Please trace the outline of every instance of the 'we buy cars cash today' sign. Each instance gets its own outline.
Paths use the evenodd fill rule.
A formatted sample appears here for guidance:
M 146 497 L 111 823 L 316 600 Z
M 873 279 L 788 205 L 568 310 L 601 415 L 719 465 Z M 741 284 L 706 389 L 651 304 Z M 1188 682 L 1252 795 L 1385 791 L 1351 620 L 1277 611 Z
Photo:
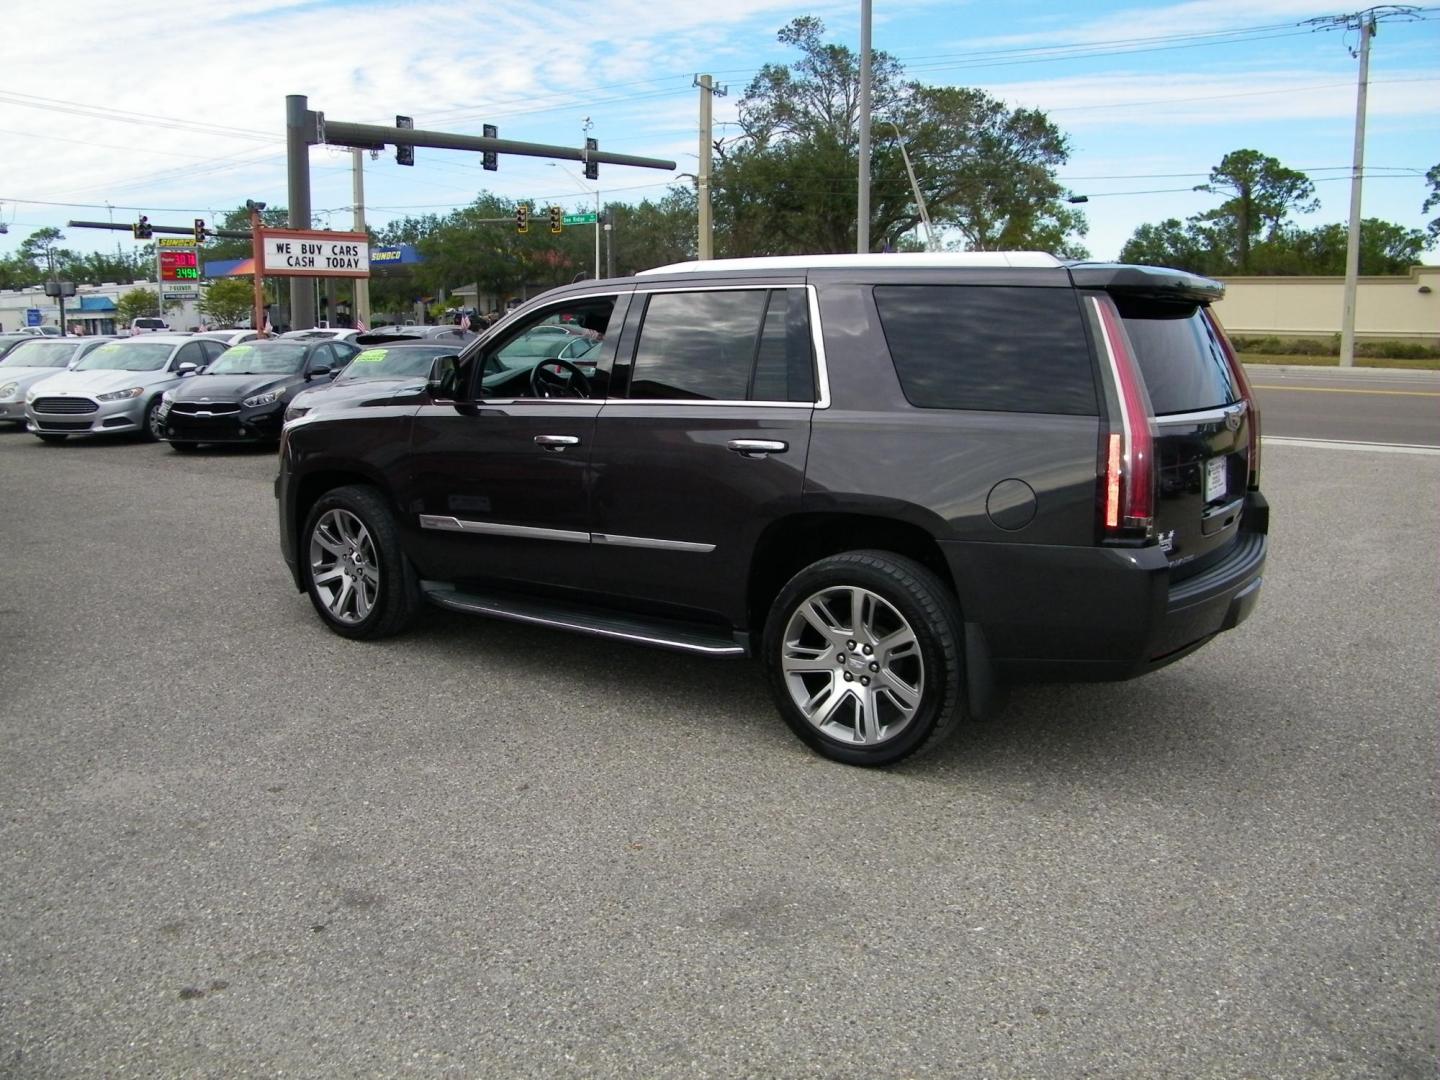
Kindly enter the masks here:
M 263 272 L 265 276 L 313 276 L 368 277 L 370 272 L 369 246 L 367 234 L 321 231 L 279 230 L 265 229 L 262 236 Z

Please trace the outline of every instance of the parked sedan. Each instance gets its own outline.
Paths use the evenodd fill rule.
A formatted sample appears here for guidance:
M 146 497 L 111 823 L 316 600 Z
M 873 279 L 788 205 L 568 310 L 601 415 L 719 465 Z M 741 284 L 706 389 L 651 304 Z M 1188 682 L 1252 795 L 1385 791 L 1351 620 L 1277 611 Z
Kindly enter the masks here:
M 112 337 L 72 337 L 52 339 L 35 336 L 27 338 L 0 358 L 0 422 L 8 421 L 24 427 L 26 422 L 25 397 L 31 386 L 66 369 Z
M 371 346 L 359 352 L 332 383 L 325 383 L 302 390 L 293 398 L 285 413 L 286 421 L 305 415 L 319 407 L 331 408 L 373 403 L 383 398 L 423 388 L 430 375 L 436 357 L 456 354 L 458 347 L 441 342 L 403 341 Z
M 349 343 L 324 340 L 277 339 L 236 345 L 199 376 L 166 394 L 159 408 L 160 435 L 178 451 L 188 451 L 203 443 L 252 443 L 278 440 L 286 407 L 296 394 L 319 381 L 327 384 L 359 350 Z
M 191 376 L 225 350 L 220 342 L 193 340 L 187 336 L 156 333 L 102 343 L 70 369 L 35 383 L 26 394 L 26 414 L 29 430 L 46 442 L 108 434 L 137 433 L 152 440 L 160 438 L 157 412 L 163 393 Z

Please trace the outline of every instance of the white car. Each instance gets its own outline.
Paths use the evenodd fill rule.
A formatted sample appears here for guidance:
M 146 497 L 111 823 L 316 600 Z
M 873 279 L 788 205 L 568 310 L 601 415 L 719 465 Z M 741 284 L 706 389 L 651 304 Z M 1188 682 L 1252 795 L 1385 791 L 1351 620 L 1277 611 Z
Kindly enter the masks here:
M 171 329 L 163 319 L 156 317 L 138 317 L 133 319 L 130 325 L 130 332 L 131 336 L 149 333 L 166 332 Z
M 352 328 L 314 328 L 302 330 L 293 330 L 280 335 L 280 339 L 303 339 L 308 340 L 325 339 L 339 341 L 353 342 L 362 331 Z
M 26 422 L 25 397 L 31 386 L 62 371 L 111 338 L 105 337 L 73 337 L 57 338 L 35 335 L 8 351 L 0 361 L 0 422 L 12 422 L 23 426 Z
M 160 423 L 157 413 L 162 394 L 217 359 L 225 350 L 223 343 L 177 335 L 145 334 L 140 337 L 106 342 L 87 354 L 74 368 L 34 383 L 26 393 L 25 404 L 28 429 L 45 442 L 60 442 L 68 438 L 137 432 L 152 440 L 160 438 Z
M 197 339 L 204 339 L 222 342 L 228 347 L 257 340 L 259 336 L 256 331 L 249 329 L 229 329 L 223 330 L 205 331 L 191 335 Z

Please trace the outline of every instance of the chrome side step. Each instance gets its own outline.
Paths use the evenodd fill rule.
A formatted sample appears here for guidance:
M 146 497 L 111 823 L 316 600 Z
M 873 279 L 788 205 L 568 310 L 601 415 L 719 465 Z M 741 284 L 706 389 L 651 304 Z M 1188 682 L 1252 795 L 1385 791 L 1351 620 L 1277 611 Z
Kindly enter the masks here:
M 585 605 L 499 593 L 480 593 L 460 590 L 446 583 L 421 581 L 421 590 L 425 598 L 438 606 L 451 610 L 567 630 L 590 635 L 714 657 L 744 657 L 748 651 L 745 645 L 717 628 L 663 619 L 650 619 Z

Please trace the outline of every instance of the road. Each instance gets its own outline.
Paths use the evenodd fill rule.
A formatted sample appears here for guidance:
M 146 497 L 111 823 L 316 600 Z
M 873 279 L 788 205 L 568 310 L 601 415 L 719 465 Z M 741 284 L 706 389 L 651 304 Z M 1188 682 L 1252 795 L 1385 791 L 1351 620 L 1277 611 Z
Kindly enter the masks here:
M 1431 446 L 1440 446 L 1440 372 L 1372 369 L 1343 370 L 1326 368 L 1250 365 L 1246 370 L 1261 405 L 1263 433 L 1274 436 Z
M 1017 688 L 1001 718 L 968 728 L 941 752 L 890 771 L 851 770 L 814 757 L 778 721 L 757 669 L 435 612 L 407 637 L 375 645 L 328 634 L 289 581 L 276 551 L 271 453 L 173 451 L 138 443 L 43 445 L 26 434 L 0 435 L 6 504 L 0 528 L 0 1074 L 15 1078 L 114 1076 L 1017 1077 L 1414 1077 L 1434 1075 L 1437 881 L 1435 575 L 1439 458 L 1276 446 L 1265 459 L 1274 541 L 1262 601 L 1250 622 L 1178 664 L 1130 684 Z

